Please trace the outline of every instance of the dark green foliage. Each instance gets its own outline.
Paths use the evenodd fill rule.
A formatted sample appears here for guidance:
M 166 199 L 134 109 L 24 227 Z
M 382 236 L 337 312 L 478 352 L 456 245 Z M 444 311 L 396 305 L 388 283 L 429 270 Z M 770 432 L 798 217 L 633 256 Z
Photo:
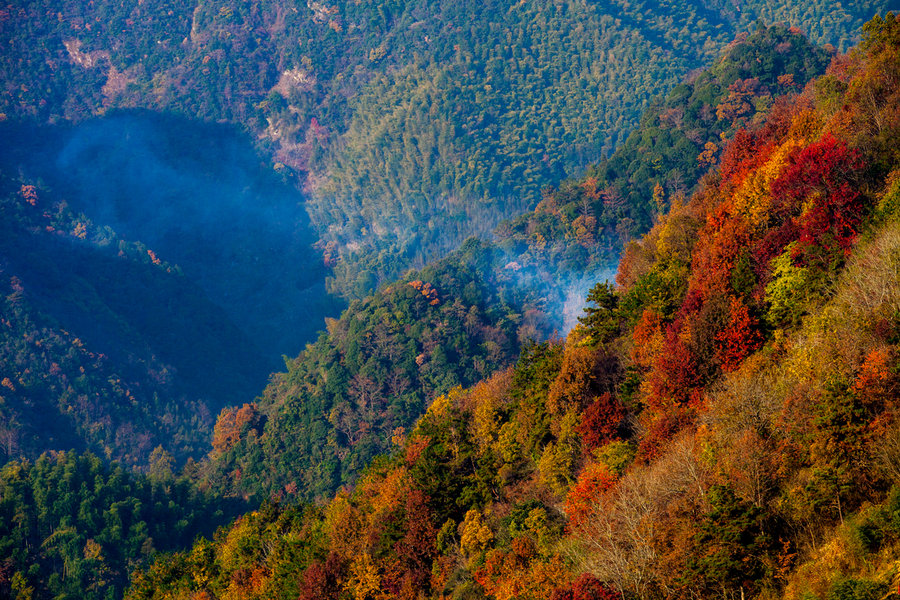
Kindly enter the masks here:
M 528 523 L 529 518 L 533 519 L 535 514 L 542 514 L 549 518 L 547 530 L 542 534 L 551 539 L 557 539 L 562 536 L 565 524 L 565 518 L 560 512 L 549 507 L 536 498 L 532 498 L 512 504 L 509 514 L 501 520 L 501 532 L 504 536 L 503 542 L 507 544 L 513 539 L 525 536 L 533 537 L 532 541 L 538 544 L 546 543 L 547 539 L 534 539 L 535 533 Z
M 246 507 L 240 503 L 224 501 L 201 492 L 186 478 L 163 472 L 150 477 L 133 475 L 117 465 L 108 466 L 92 454 L 59 453 L 52 456 L 44 455 L 34 462 L 9 462 L 0 471 L 0 563 L 3 567 L 0 577 L 0 593 L 6 598 L 18 578 L 35 590 L 35 598 L 74 598 L 95 599 L 121 597 L 132 569 L 149 561 L 159 552 L 187 546 L 198 534 L 207 535 Z
M 443 523 L 450 519 L 458 523 L 469 508 L 479 508 L 492 501 L 492 493 L 496 488 L 496 466 L 492 464 L 489 456 L 486 460 L 478 460 L 469 429 L 461 412 L 454 408 L 449 415 L 439 418 L 428 414 L 421 420 L 417 428 L 417 434 L 428 440 L 428 444 L 411 468 L 410 473 L 413 480 L 426 496 L 436 522 Z
M 749 252 L 743 252 L 735 262 L 734 268 L 731 270 L 730 281 L 732 289 L 737 293 L 748 298 L 755 289 L 758 283 L 757 276 L 753 268 L 752 259 Z
M 547 412 L 546 400 L 550 387 L 561 370 L 563 347 L 560 343 L 546 342 L 539 344 L 532 344 L 523 348 L 514 371 L 512 388 L 510 392 L 519 420 L 515 423 L 522 432 L 522 457 L 528 462 L 536 462 L 540 456 L 540 452 L 551 437 L 551 415 Z
M 828 593 L 827 600 L 878 600 L 883 597 L 890 587 L 888 583 L 884 582 L 850 578 L 839 578 L 832 586 Z
M 228 528 L 219 528 L 212 540 L 199 538 L 186 550 L 160 556 L 145 570 L 138 569 L 133 574 L 126 598 L 163 598 L 174 589 L 183 593 L 225 587 L 232 583 L 246 592 L 253 587 L 251 574 L 254 566 L 264 562 L 275 566 L 269 574 L 280 581 L 282 598 L 296 598 L 302 590 L 301 598 L 331 598 L 327 591 L 334 587 L 334 579 L 346 569 L 340 558 L 326 553 L 326 541 L 317 521 L 323 518 L 321 510 L 310 506 L 287 506 L 274 502 L 266 502 L 258 510 L 242 515 Z M 223 560 L 222 549 L 228 552 L 227 560 Z
M 803 491 L 802 508 L 810 517 L 819 518 L 843 519 L 843 514 L 858 507 L 860 503 L 866 500 L 866 494 L 859 484 L 864 478 L 871 451 L 867 444 L 867 425 L 872 418 L 843 379 L 835 377 L 825 383 L 825 388 L 815 404 L 812 419 L 812 428 L 807 438 L 811 462 L 813 466 L 810 478 Z
M 866 551 L 871 552 L 877 552 L 886 544 L 892 544 L 900 540 L 900 488 L 894 487 L 883 504 L 873 511 L 854 529 L 856 537 Z
M 650 310 L 667 320 L 671 319 L 679 308 L 687 290 L 689 267 L 676 258 L 656 263 L 649 272 L 632 285 L 620 300 L 620 313 L 632 326 L 636 323 L 645 310 Z
M 730 487 L 723 485 L 713 485 L 708 492 L 708 498 L 711 508 L 699 523 L 693 540 L 696 550 L 695 554 L 688 559 L 682 581 L 684 585 L 708 593 L 713 593 L 726 589 L 734 590 L 743 587 L 749 591 L 755 583 L 769 575 L 768 555 L 773 551 L 773 541 L 766 531 L 766 515 L 762 510 L 737 497 Z
M 621 322 L 618 310 L 619 299 L 615 292 L 614 287 L 608 281 L 595 285 L 590 291 L 586 299 L 589 304 L 584 310 L 585 316 L 579 317 L 579 321 L 590 337 L 593 343 L 602 344 L 610 341 L 620 334 Z
M 528 344 L 522 349 L 514 373 L 512 396 L 518 398 L 527 398 L 545 395 L 559 371 L 561 363 L 563 348 L 559 343 L 546 342 Z

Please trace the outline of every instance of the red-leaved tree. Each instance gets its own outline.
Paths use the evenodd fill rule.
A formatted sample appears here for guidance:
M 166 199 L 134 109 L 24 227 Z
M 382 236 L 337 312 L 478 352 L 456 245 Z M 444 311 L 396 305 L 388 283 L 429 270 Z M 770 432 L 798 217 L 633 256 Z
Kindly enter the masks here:
M 618 438 L 621 423 L 625 416 L 625 409 L 615 397 L 606 392 L 589 404 L 583 413 L 581 422 L 576 429 L 581 437 L 581 444 L 585 449 L 590 450 L 601 446 L 608 442 Z
M 728 322 L 725 328 L 716 335 L 717 346 L 716 351 L 717 358 L 723 371 L 727 372 L 736 370 L 747 356 L 754 352 L 761 346 L 763 339 L 759 329 L 758 321 L 751 315 L 747 306 L 738 297 L 732 297 L 730 301 Z

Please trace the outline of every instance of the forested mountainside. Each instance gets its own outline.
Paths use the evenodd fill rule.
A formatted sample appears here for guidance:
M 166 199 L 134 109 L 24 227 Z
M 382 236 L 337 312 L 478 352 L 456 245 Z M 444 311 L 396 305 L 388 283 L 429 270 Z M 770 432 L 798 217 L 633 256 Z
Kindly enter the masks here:
M 633 214 L 629 233 L 647 232 L 652 215 L 668 206 L 667 199 L 652 208 L 649 186 L 639 187 L 622 202 L 608 203 L 609 196 L 628 189 L 628 181 L 641 181 L 645 164 L 656 165 L 663 156 L 670 171 L 686 173 L 673 197 L 696 186 L 699 162 L 708 170 L 703 143 L 737 127 L 720 108 L 732 100 L 731 88 L 757 80 L 752 93 L 739 97 L 755 109 L 739 111 L 741 123 L 764 118 L 775 98 L 799 92 L 797 84 L 777 84 L 778 80 L 805 82 L 824 71 L 828 56 L 793 31 L 780 27 L 760 27 L 754 34 L 735 43 L 713 68 L 663 102 L 667 110 L 715 116 L 660 123 L 661 107 L 654 107 L 629 142 L 586 177 L 566 183 L 560 191 L 549 193 L 535 213 L 499 230 L 499 245 L 471 240 L 442 260 L 387 287 L 365 300 L 352 303 L 340 319 L 330 323 L 327 332 L 288 365 L 288 372 L 276 376 L 257 402 L 223 412 L 217 424 L 208 480 L 218 491 L 266 498 L 276 493 L 307 500 L 334 492 L 339 486 L 353 481 L 362 467 L 389 448 L 395 431 L 411 427 L 434 397 L 459 385 L 468 386 L 511 364 L 527 340 L 542 340 L 564 328 L 564 306 L 570 295 L 577 294 L 580 305 L 588 287 L 582 281 L 601 275 L 611 278 L 614 249 L 621 247 L 621 225 Z M 609 174 L 600 186 L 595 172 Z M 686 142 L 666 147 L 665 139 Z
M 835 57 L 826 73 L 789 102 L 775 102 L 765 119 L 740 130 L 723 146 L 721 160 L 691 197 L 675 203 L 646 236 L 628 245 L 614 286 L 595 285 L 583 322 L 563 341 L 527 346 L 516 365 L 468 389 L 457 388 L 437 398 L 414 427 L 395 434 L 393 452 L 372 462 L 355 487 L 342 490 L 327 505 L 266 505 L 187 551 L 165 557 L 135 576 L 128 598 L 551 598 L 555 600 L 718 596 L 805 599 L 878 599 L 896 596 L 900 542 L 900 428 L 896 420 L 900 358 L 900 22 L 891 15 L 868 22 L 860 49 Z
M 765 118 L 777 98 L 798 93 L 809 80 L 823 74 L 831 58 L 830 53 L 813 45 L 795 29 L 778 25 L 770 27 L 760 26 L 750 35 L 741 35 L 729 45 L 714 64 L 650 103 L 638 126 L 609 158 L 589 167 L 584 174 L 564 181 L 557 189 L 546 190 L 535 210 L 503 223 L 494 231 L 498 244 L 516 257 L 518 265 L 538 265 L 550 271 L 580 272 L 589 277 L 598 269 L 617 262 L 623 248 L 630 240 L 647 232 L 657 214 L 666 212 L 673 198 L 683 198 L 697 188 L 703 175 L 718 159 L 724 142 L 738 130 Z
M 161 444 L 180 461 L 204 451 L 214 417 L 226 406 L 237 407 L 221 415 L 228 420 L 261 389 L 275 357 L 310 338 L 332 306 L 323 298 L 323 266 L 310 250 L 301 196 L 260 168 L 250 145 L 228 129 L 144 112 L 119 112 L 75 127 L 44 127 L 40 133 L 7 122 L 0 127 L 12 143 L 0 150 L 8 175 L 4 181 L 4 267 L 13 297 L 2 338 L 6 349 L 3 421 L 7 458 L 78 447 L 141 467 L 154 447 Z M 608 202 L 645 163 L 667 165 L 666 194 L 674 195 L 695 186 L 703 143 L 734 127 L 724 109 L 738 85 L 752 87 L 734 110 L 745 123 L 766 112 L 778 95 L 792 93 L 823 69 L 828 55 L 785 27 L 762 28 L 733 44 L 713 68 L 650 109 L 636 135 L 587 177 L 570 181 L 544 199 L 536 214 L 498 230 L 499 246 L 474 241 L 436 266 L 410 275 L 366 301 L 355 304 L 263 394 L 257 409 L 272 422 L 223 426 L 209 477 L 215 488 L 266 497 L 293 483 L 304 498 L 331 493 L 388 446 L 393 429 L 411 426 L 431 399 L 457 385 L 470 385 L 512 362 L 524 339 L 541 339 L 564 326 L 562 306 L 571 297 L 583 298 L 583 280 L 608 267 L 622 241 L 647 229 L 652 214 L 666 206 L 652 200 L 652 190 L 642 188 L 622 202 Z M 307 440 L 308 446 L 283 450 L 284 438 Z M 235 428 L 269 434 L 242 441 Z M 677 120 L 661 118 L 663 112 L 689 115 Z M 598 184 L 597 173 L 610 173 Z
M 778 2 L 755 0 L 736 6 L 726 2 L 483 2 L 308 2 L 304 5 L 244 1 L 176 3 L 160 0 L 129 2 L 31 1 L 7 5 L 0 12 L 0 78 L 4 82 L 0 111 L 7 119 L 46 122 L 80 120 L 111 108 L 138 107 L 177 112 L 192 118 L 231 121 L 256 135 L 280 168 L 300 171 L 312 196 L 309 208 L 326 259 L 338 262 L 332 290 L 355 298 L 455 247 L 467 237 L 537 204 L 540 188 L 580 169 L 614 149 L 634 126 L 648 100 L 715 56 L 737 33 L 751 28 L 757 19 L 804 24 L 815 41 L 845 47 L 863 21 L 891 4 L 886 0 Z
M 48 450 L 90 449 L 98 455 L 136 466 L 146 465 L 153 449 L 161 444 L 181 462 L 189 455 L 197 457 L 207 448 L 215 416 L 225 406 L 237 404 L 257 389 L 265 366 L 253 344 L 199 288 L 146 245 L 121 239 L 110 227 L 98 225 L 49 192 L 0 174 L 0 373 L 0 454 L 5 460 L 22 456 L 34 457 Z
M 495 268 L 502 258 L 495 249 L 471 239 L 461 250 L 362 301 L 354 301 L 340 319 L 329 321 L 328 331 L 288 365 L 288 372 L 276 374 L 257 402 L 223 411 L 216 422 L 206 482 L 223 493 L 237 493 L 262 499 L 275 495 L 310 500 L 318 496 L 329 496 L 341 485 L 352 481 L 373 458 L 390 447 L 391 437 L 416 422 L 434 396 L 460 385 L 468 386 L 511 363 L 525 339 L 544 339 L 552 333 L 540 299 Z
M 40 457 L 36 462 L 10 461 L 0 471 L 0 590 L 4 598 L 120 598 L 128 584 L 130 572 L 138 565 L 147 564 L 158 553 L 187 547 L 199 535 L 210 535 L 216 527 L 229 522 L 248 507 L 239 502 L 216 497 L 198 490 L 187 476 L 174 476 L 172 457 L 161 450 L 156 450 L 149 476 L 136 475 L 117 465 L 111 465 L 91 454 L 58 453 Z
M 326 266 L 313 246 L 317 238 L 305 210 L 305 197 L 285 174 L 277 174 L 264 164 L 251 139 L 234 127 L 146 111 L 122 110 L 75 125 L 64 123 L 39 127 L 9 122 L 0 124 L 0 136 L 8 143 L 0 147 L 0 169 L 25 184 L 38 184 L 101 227 L 111 227 L 121 238 L 145 244 L 164 260 L 179 267 L 185 278 L 201 290 L 249 340 L 235 351 L 260 355 L 254 371 L 248 363 L 245 370 L 261 389 L 269 372 L 283 367 L 282 355 L 294 356 L 324 328 L 324 317 L 338 314 L 343 305 L 329 298 L 325 290 Z M 191 370 L 190 377 L 203 378 L 203 371 Z

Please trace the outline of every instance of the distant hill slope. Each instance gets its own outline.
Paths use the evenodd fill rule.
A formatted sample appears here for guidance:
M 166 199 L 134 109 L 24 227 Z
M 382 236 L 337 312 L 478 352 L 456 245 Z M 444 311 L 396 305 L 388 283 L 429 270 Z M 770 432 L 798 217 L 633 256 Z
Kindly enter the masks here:
M 267 167 L 249 139 L 236 128 L 145 111 L 118 111 L 77 125 L 39 126 L 9 123 L 0 124 L 0 135 L 8 142 L 0 151 L 0 168 L 30 182 L 41 181 L 60 199 L 98 225 L 110 227 L 124 239 L 144 243 L 168 262 L 179 265 L 186 278 L 206 294 L 248 338 L 269 371 L 282 367 L 281 355 L 295 355 L 324 328 L 324 318 L 342 307 L 325 293 L 326 267 L 312 245 L 317 241 L 305 210 L 306 197 L 281 176 Z M 267 371 L 256 376 L 263 381 Z
M 478 2 L 395 1 L 385 3 L 309 2 L 304 5 L 242 1 L 178 3 L 161 0 L 122 3 L 105 1 L 52 3 L 36 0 L 12 5 L 0 11 L 0 82 L 0 111 L 9 119 L 80 120 L 112 107 L 141 107 L 178 112 L 190 118 L 236 122 L 258 136 L 279 163 L 302 172 L 311 195 L 310 214 L 327 259 L 339 261 L 331 289 L 353 298 L 361 296 L 413 266 L 421 266 L 455 247 L 465 238 L 537 204 L 540 189 L 598 160 L 622 142 L 651 98 L 715 56 L 739 32 L 752 28 L 757 19 L 784 20 L 809 32 L 815 41 L 846 47 L 863 21 L 890 6 L 887 0 L 847 2 L 723 2 Z
M 160 444 L 181 461 L 208 445 L 213 420 L 221 407 L 242 401 L 265 380 L 266 366 L 251 340 L 234 325 L 225 312 L 175 266 L 163 261 L 151 247 L 122 239 L 110 227 L 98 225 L 45 190 L 0 176 L 0 316 L 0 426 L 4 441 L 0 449 L 6 458 L 35 456 L 47 450 L 87 449 L 131 465 L 144 466 L 153 448 Z
M 632 232 L 648 231 L 653 214 L 667 205 L 652 207 L 643 173 L 657 163 L 683 172 L 682 187 L 687 192 L 710 163 L 697 165 L 703 142 L 739 127 L 738 122 L 715 118 L 716 106 L 730 98 L 732 84 L 760 78 L 754 90 L 740 96 L 750 106 L 741 122 L 763 119 L 777 98 L 796 93 L 798 86 L 824 71 L 828 55 L 785 27 L 762 28 L 734 46 L 711 68 L 652 108 L 629 142 L 594 170 L 612 172 L 610 165 L 628 165 L 603 184 L 627 190 L 632 181 L 641 181 L 631 200 L 634 210 L 607 202 L 594 173 L 548 193 L 535 212 L 498 231 L 499 244 L 472 239 L 440 261 L 405 276 L 365 300 L 353 302 L 338 320 L 329 323 L 328 331 L 289 364 L 287 373 L 277 374 L 256 404 L 231 409 L 218 420 L 207 478 L 220 491 L 264 497 L 279 493 L 310 500 L 354 480 L 362 467 L 378 454 L 387 451 L 400 428 L 409 428 L 435 397 L 459 385 L 467 386 L 510 364 L 523 346 L 566 328 L 565 301 L 575 297 L 577 312 L 591 284 L 612 274 L 613 253 L 622 246 L 614 224 L 633 214 Z M 714 115 L 709 118 L 660 119 L 666 111 Z M 789 69 L 796 84 L 777 84 L 780 68 Z
M 721 162 L 690 198 L 675 203 L 648 234 L 630 244 L 619 270 L 620 285 L 594 287 L 584 323 L 563 342 L 528 347 L 514 367 L 466 390 L 458 389 L 436 399 L 416 425 L 395 438 L 395 452 L 372 462 L 352 489 L 339 491 L 325 506 L 267 506 L 187 550 L 164 558 L 135 575 L 127 599 L 214 597 L 329 599 L 352 597 L 559 600 L 700 598 L 885 599 L 897 597 L 900 522 L 900 221 L 900 21 L 892 15 L 869 22 L 860 50 L 833 60 L 828 73 L 725 144 Z

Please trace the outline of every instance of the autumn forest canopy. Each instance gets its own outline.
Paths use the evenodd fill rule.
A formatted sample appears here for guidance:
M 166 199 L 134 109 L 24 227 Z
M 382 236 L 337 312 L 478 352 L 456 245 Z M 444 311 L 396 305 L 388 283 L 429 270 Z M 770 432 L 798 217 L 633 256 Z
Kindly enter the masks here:
M 23 599 L 643 600 L 687 597 L 777 600 L 886 600 L 900 587 L 900 22 L 887 2 L 568 2 L 211 3 L 27 1 L 0 12 L 0 269 L 0 598 Z

